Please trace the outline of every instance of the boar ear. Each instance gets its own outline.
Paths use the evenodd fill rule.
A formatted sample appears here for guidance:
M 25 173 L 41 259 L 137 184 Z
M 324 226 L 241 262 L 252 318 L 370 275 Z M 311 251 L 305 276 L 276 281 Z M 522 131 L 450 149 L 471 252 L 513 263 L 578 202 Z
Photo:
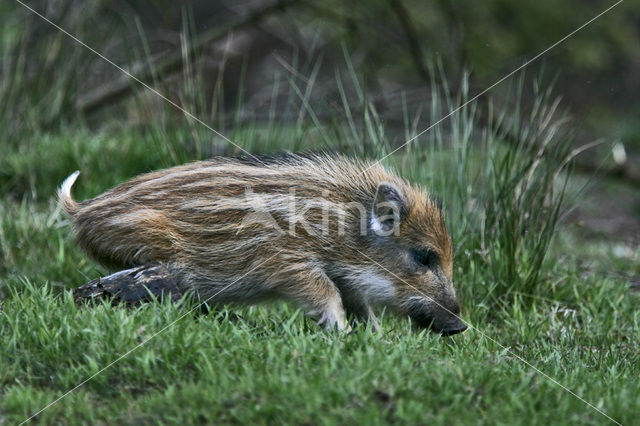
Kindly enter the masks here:
M 399 232 L 399 225 L 406 215 L 407 206 L 404 196 L 399 188 L 390 182 L 381 182 L 378 186 L 373 202 L 371 226 L 372 230 L 379 235 L 388 235 Z

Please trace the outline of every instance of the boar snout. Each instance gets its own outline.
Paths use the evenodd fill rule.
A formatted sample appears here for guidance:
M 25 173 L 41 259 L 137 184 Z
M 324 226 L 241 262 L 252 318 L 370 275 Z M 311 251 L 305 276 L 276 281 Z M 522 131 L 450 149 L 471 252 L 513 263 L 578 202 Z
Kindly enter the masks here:
M 450 336 L 467 330 L 467 325 L 459 318 L 460 308 L 459 304 L 457 300 L 451 300 L 446 303 L 438 303 L 425 299 L 413 300 L 409 306 L 409 315 L 415 323 L 422 327 L 429 328 L 443 335 Z
M 455 319 L 447 324 L 447 326 L 439 331 L 442 335 L 448 336 L 463 332 L 467 329 L 467 325 L 456 316 Z

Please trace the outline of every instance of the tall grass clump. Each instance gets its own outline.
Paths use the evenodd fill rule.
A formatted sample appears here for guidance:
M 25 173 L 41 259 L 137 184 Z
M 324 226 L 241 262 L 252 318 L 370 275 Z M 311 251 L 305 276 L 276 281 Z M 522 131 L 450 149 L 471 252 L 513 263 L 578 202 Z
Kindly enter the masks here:
M 4 143 L 27 145 L 36 131 L 59 129 L 75 117 L 77 113 L 74 103 L 80 90 L 94 79 L 90 71 L 96 56 L 72 40 L 66 35 L 16 2 L 3 5 L 0 11 L 0 96 L 0 127 L 3 131 L 1 136 Z M 83 2 L 83 8 L 74 9 L 72 2 L 62 2 L 56 5 L 45 5 L 45 14 L 62 27 L 68 30 L 90 45 L 104 44 L 104 36 L 107 30 L 95 25 L 94 17 L 101 6 L 99 1 Z M 100 17 L 102 25 L 114 23 Z

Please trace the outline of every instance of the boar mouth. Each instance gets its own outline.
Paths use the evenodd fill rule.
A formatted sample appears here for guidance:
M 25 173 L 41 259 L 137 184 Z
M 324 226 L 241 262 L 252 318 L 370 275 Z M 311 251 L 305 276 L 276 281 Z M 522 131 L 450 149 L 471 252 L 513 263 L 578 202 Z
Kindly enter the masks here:
M 445 307 L 424 299 L 412 301 L 408 308 L 408 313 L 411 319 L 418 325 L 425 328 L 429 328 L 439 333 L 444 336 L 448 336 L 463 332 L 467 329 L 467 325 L 461 320 L 457 314 L 460 310 L 456 300 L 455 306 L 452 306 L 453 309 L 445 309 Z

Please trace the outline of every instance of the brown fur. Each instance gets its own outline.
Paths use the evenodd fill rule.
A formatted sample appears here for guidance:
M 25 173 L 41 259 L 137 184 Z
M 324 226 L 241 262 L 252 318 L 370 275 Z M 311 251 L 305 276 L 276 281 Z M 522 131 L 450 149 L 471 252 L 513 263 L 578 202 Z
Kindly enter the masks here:
M 424 191 L 409 184 L 377 164 L 328 155 L 287 156 L 256 161 L 222 158 L 193 163 L 138 176 L 90 200 L 75 203 L 69 194 L 76 175 L 72 175 L 63 185 L 60 192 L 61 205 L 72 218 L 79 243 L 91 257 L 111 268 L 125 268 L 152 262 L 162 262 L 171 270 L 183 290 L 189 290 L 210 303 L 253 303 L 267 298 L 282 297 L 295 301 L 327 327 L 345 328 L 345 310 L 355 319 L 376 321 L 370 306 L 378 304 L 412 316 L 418 322 L 444 332 L 463 327 L 455 321 L 459 308 L 452 285 L 452 243 L 439 208 Z M 422 250 L 438 262 L 427 267 L 416 262 L 416 250 Z M 383 223 L 378 220 L 386 210 L 384 202 L 396 208 L 397 215 Z M 395 233 L 379 236 L 378 228 L 388 229 L 391 223 Z M 296 224 L 296 215 L 306 220 Z M 297 208 L 290 207 L 294 195 Z

